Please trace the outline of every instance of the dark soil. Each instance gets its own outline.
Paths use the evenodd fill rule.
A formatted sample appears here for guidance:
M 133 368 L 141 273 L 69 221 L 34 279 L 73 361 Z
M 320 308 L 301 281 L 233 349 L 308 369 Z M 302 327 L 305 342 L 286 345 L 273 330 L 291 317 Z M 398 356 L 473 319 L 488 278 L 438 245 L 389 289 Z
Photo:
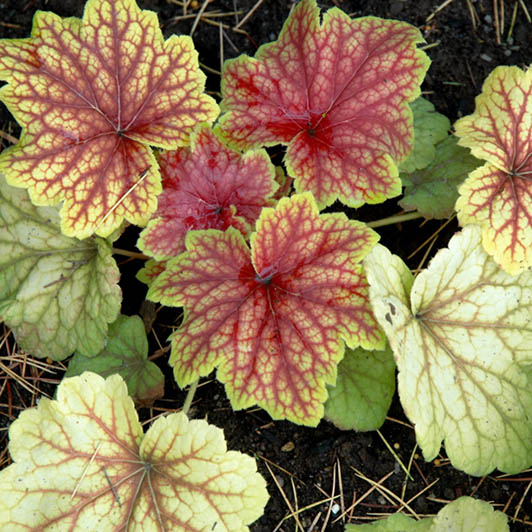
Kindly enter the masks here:
M 375 490 L 342 518 L 337 518 L 371 488 L 370 480 L 377 482 L 390 473 L 382 485 L 404 501 L 419 515 L 434 514 L 447 502 L 463 495 L 474 495 L 492 503 L 511 517 L 517 510 L 527 484 L 523 477 L 501 478 L 494 474 L 480 480 L 455 470 L 443 455 L 434 463 L 427 463 L 415 453 L 415 436 L 396 398 L 381 433 L 405 465 L 414 456 L 411 471 L 414 480 L 405 484 L 405 475 L 377 432 L 361 433 L 339 430 L 325 421 L 314 430 L 285 422 L 272 422 L 267 413 L 259 408 L 237 412 L 231 410 L 222 385 L 212 378 L 204 381 L 198 390 L 191 414 L 195 417 L 208 417 L 209 422 L 223 428 L 230 448 L 257 456 L 259 470 L 267 480 L 271 497 L 264 516 L 251 527 L 254 532 L 305 530 L 341 531 L 347 522 L 358 523 L 399 510 L 397 497 L 387 498 Z M 452 121 L 473 111 L 475 98 L 488 74 L 496 65 L 516 65 L 526 68 L 532 61 L 532 25 L 527 20 L 520 4 L 513 0 L 470 0 L 480 19 L 475 29 L 467 0 L 454 0 L 427 22 L 428 18 L 442 2 L 427 0 L 339 0 L 318 2 L 325 8 L 335 5 L 354 16 L 373 15 L 404 20 L 420 28 L 429 44 L 438 44 L 428 51 L 433 63 L 422 88 L 427 98 Z M 257 46 L 276 38 L 294 2 L 265 0 L 242 27 L 242 33 L 231 30 L 255 4 L 257 0 L 213 0 L 205 10 L 239 14 L 213 20 L 224 22 L 223 57 L 227 59 L 243 53 L 254 54 Z M 0 38 L 26 37 L 30 34 L 32 15 L 37 9 L 53 11 L 62 16 L 82 16 L 84 0 L 0 0 Z M 195 30 L 194 40 L 208 75 L 208 90 L 217 95 L 220 78 L 214 71 L 220 71 L 220 27 L 200 21 Z M 442 223 L 433 221 L 422 226 L 418 221 L 381 230 L 382 243 L 405 258 Z M 171 0 L 139 0 L 140 6 L 157 12 L 165 35 L 190 32 L 194 19 L 179 19 L 183 12 L 182 7 Z M 14 381 L 0 388 L 0 425 L 4 427 L 16 417 L 20 408 L 34 404 L 34 399 Z M 139 313 L 146 288 L 133 278 L 141 263 L 131 261 L 123 266 L 124 314 Z M 164 399 L 156 403 L 156 410 L 146 410 L 140 413 L 146 419 L 164 409 L 180 409 L 184 396 L 173 380 L 164 356 L 156 359 L 167 375 Z M 355 216 L 363 221 L 394 214 L 399 210 L 394 199 L 380 206 L 360 209 Z M 159 338 L 165 339 L 178 318 L 175 309 L 164 309 L 158 315 L 155 328 Z M 527 530 L 532 524 L 529 492 L 522 502 L 517 521 L 511 523 L 512 530 Z M 0 103 L 0 130 L 17 138 L 20 130 L 7 110 Z M 493 8 L 504 4 L 504 26 L 499 45 Z M 1 462 L 7 466 L 7 431 L 0 432 Z M 136 233 L 130 230 L 119 243 L 133 250 Z M 436 244 L 444 246 L 456 227 L 451 225 Z M 40 380 L 41 391 L 53 394 L 53 378 L 50 385 Z M 293 517 L 282 519 L 298 509 L 299 529 Z M 331 503 L 331 495 L 341 508 L 335 512 Z M 410 266 L 417 266 L 421 256 L 415 256 Z M 511 24 L 514 7 L 518 10 L 515 23 Z M 3 137 L 2 148 L 10 143 Z

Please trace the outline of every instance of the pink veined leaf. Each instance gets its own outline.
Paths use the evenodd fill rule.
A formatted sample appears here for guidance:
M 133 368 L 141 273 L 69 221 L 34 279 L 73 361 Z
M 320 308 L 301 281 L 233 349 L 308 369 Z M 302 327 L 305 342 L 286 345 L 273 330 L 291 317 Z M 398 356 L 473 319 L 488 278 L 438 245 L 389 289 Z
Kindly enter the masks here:
M 416 48 L 416 44 L 423 41 L 420 32 L 407 23 L 370 17 L 351 19 L 339 9 L 333 8 L 326 12 L 320 25 L 318 8 L 315 0 L 302 0 L 288 18 L 277 41 L 261 46 L 254 59 L 244 55 L 225 64 L 222 81 L 222 116 L 218 126 L 226 139 L 241 149 L 263 145 L 288 144 L 285 160 L 289 174 L 295 177 L 295 191 L 312 191 L 319 205 L 326 206 L 338 199 L 351 206 L 381 202 L 400 193 L 401 185 L 396 165 L 410 153 L 413 138 L 412 113 L 407 104 L 420 94 L 419 86 L 429 65 L 427 55 Z
M 264 208 L 251 237 L 251 252 L 241 234 L 233 228 L 190 232 L 186 238 L 187 252 L 166 263 L 166 269 L 151 285 L 148 297 L 163 304 L 184 307 L 184 322 L 173 336 L 170 362 L 179 385 L 184 386 L 218 368 L 217 378 L 224 383 L 233 407 L 237 409 L 259 404 L 276 419 L 285 418 L 297 423 L 316 425 L 323 415 L 323 404 L 327 396 L 326 385 L 335 382 L 337 365 L 343 355 L 345 342 L 352 347 L 360 345 L 369 349 L 383 348 L 384 340 L 369 307 L 367 282 L 359 263 L 376 243 L 378 236 L 361 222 L 348 220 L 344 214 L 320 214 L 311 193 L 281 199 L 276 208 Z
M 278 186 L 275 182 L 275 170 L 265 150 L 248 151 L 244 154 L 231 150 L 222 143 L 208 125 L 201 125 L 192 136 L 191 147 L 162 153 L 159 160 L 163 181 L 163 191 L 158 200 L 158 209 L 142 233 L 138 243 L 139 248 L 159 260 L 175 257 L 185 250 L 185 237 L 188 230 L 213 228 L 223 230 L 231 226 L 236 228 L 247 238 L 263 206 L 273 204 L 272 194 Z
M 160 175 L 150 145 L 170 150 L 188 144 L 193 127 L 200 121 L 213 121 L 218 113 L 218 107 L 212 98 L 203 93 L 205 77 L 198 67 L 197 53 L 189 36 L 173 36 L 164 41 L 155 12 L 140 10 L 134 0 L 88 0 L 82 19 L 62 18 L 48 12 L 36 12 L 31 38 L 0 41 L 0 78 L 9 82 L 0 92 L 0 97 L 24 129 L 20 142 L 0 156 L 0 171 L 4 172 L 9 184 L 29 189 L 31 200 L 38 205 L 52 205 L 64 201 L 61 211 L 62 230 L 66 235 L 84 238 L 94 233 L 107 237 L 125 220 L 143 226 L 156 207 L 156 198 L 161 190 Z
M 269 498 L 265 481 L 258 472 L 255 460 L 237 451 L 228 451 L 223 431 L 202 420 L 189 420 L 183 412 L 158 417 L 145 433 L 123 379 L 116 373 L 105 379 L 87 370 L 79 376 L 63 379 L 57 389 L 57 399 L 42 398 L 37 407 L 25 409 L 9 428 L 9 449 L 13 463 L 0 471 L 0 516 L 3 531 L 40 531 L 163 532 L 249 532 L 248 525 L 261 516 Z
M 476 99 L 476 108 L 474 113 L 459 120 L 455 124 L 456 134 L 460 137 L 459 144 L 469 148 L 474 156 L 487 161 L 485 165 L 472 172 L 469 177 L 460 188 L 456 208 L 461 226 L 473 223 L 482 226 L 483 247 L 505 271 L 512 275 L 520 273 L 532 266 L 532 69 L 524 71 L 517 67 L 500 67 L 496 68 L 485 81 L 482 92 Z

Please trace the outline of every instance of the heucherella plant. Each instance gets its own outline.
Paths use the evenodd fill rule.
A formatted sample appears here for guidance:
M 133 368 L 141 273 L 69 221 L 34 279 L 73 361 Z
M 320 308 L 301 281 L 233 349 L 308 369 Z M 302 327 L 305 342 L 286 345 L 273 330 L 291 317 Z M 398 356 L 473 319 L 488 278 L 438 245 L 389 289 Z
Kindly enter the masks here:
M 61 202 L 61 229 L 65 235 L 85 238 L 95 233 L 107 237 L 125 221 L 143 226 L 156 207 L 157 197 L 161 190 L 160 176 L 151 146 L 172 149 L 188 144 L 191 131 L 199 121 L 212 122 L 218 114 L 218 107 L 214 100 L 203 93 L 205 76 L 198 68 L 197 53 L 189 36 L 174 36 L 164 41 L 155 13 L 140 10 L 134 0 L 88 0 L 82 20 L 71 18 L 62 19 L 51 13 L 39 11 L 35 14 L 31 38 L 0 41 L 0 78 L 9 83 L 1 89 L 0 97 L 24 129 L 19 144 L 1 153 L 0 168 L 10 185 L 27 188 L 34 203 L 38 205 L 55 205 Z
M 532 267 L 532 68 L 524 71 L 517 67 L 497 67 L 486 80 L 481 93 L 476 100 L 476 109 L 474 113 L 457 121 L 455 126 L 460 145 L 470 148 L 474 156 L 487 161 L 485 165 L 473 172 L 459 190 L 460 195 L 456 207 L 461 225 L 476 223 L 482 227 L 484 248 L 509 274 L 517 274 Z
M 273 417 L 315 427 L 324 417 L 343 429 L 372 430 L 382 425 L 398 383 L 399 397 L 427 461 L 436 456 L 443 442 L 452 464 L 470 474 L 484 475 L 496 468 L 512 473 L 532 465 L 532 261 L 530 148 L 530 72 L 513 67 L 496 69 L 486 82 L 475 113 L 455 124 L 459 140 L 449 134 L 450 122 L 418 95 L 429 62 L 418 30 L 406 23 L 369 17 L 352 19 L 336 7 L 321 14 L 315 0 L 300 0 L 287 19 L 277 40 L 224 64 L 220 106 L 203 92 L 205 79 L 190 37 L 163 38 L 154 13 L 140 10 L 133 0 L 88 0 L 82 20 L 37 12 L 31 38 L 0 41 L 0 95 L 24 130 L 19 142 L 0 155 L 0 239 L 0 317 L 12 328 L 21 347 L 36 356 L 62 360 L 75 353 L 56 398 L 23 413 L 10 429 L 12 464 L 0 474 L 0 526 L 44 528 L 51 522 L 73 528 L 242 531 L 262 513 L 268 495 L 252 459 L 226 450 L 221 431 L 181 413 L 159 419 L 143 434 L 132 404 L 148 405 L 163 393 L 164 376 L 149 358 L 146 331 L 140 317 L 120 314 L 119 272 L 111 247 L 129 222 L 142 228 L 137 245 L 148 260 L 137 276 L 148 285 L 148 300 L 183 309 L 171 339 L 170 363 L 179 386 L 194 389 L 199 378 L 216 371 L 235 410 L 258 404 Z M 417 211 L 400 217 L 448 218 L 456 211 L 463 230 L 415 277 L 405 263 L 379 243 L 374 229 L 341 213 L 319 211 L 337 200 L 355 208 L 399 195 L 403 184 L 402 208 Z M 450 513 L 477 512 L 461 499 L 419 528 L 432 529 Z M 265 147 L 286 144 L 284 168 L 273 166 Z
M 105 379 L 93 373 L 85 372 L 81 376 L 64 379 L 57 389 L 57 400 L 41 399 L 37 407 L 25 410 L 11 426 L 9 449 L 14 462 L 0 473 L 0 521 L 3 530 L 25 530 L 70 529 L 103 530 L 201 532 L 206 530 L 247 531 L 247 526 L 261 515 L 268 498 L 265 481 L 257 471 L 254 458 L 227 449 L 222 431 L 203 420 L 189 420 L 185 414 L 177 413 L 158 418 L 144 434 L 126 385 L 118 374 Z
M 96 356 L 86 356 L 78 351 L 70 361 L 65 377 L 70 377 L 82 374 L 85 371 L 91 371 L 105 377 L 118 373 L 127 384 L 129 394 L 138 406 L 150 406 L 157 399 L 164 395 L 164 376 L 160 368 L 153 362 L 148 359 L 148 341 L 143 320 L 138 316 L 127 316 L 121 315 L 109 327 L 108 336 L 105 346 Z
M 108 240 L 95 236 L 82 240 L 61 234 L 59 213 L 56 208 L 32 205 L 27 191 L 9 186 L 0 173 L 0 316 L 13 331 L 20 346 L 28 352 L 40 357 L 49 357 L 54 360 L 63 360 L 75 351 L 87 356 L 93 356 L 104 348 L 108 334 L 108 325 L 116 319 L 120 310 L 122 294 L 118 284 L 120 273 L 116 263 L 112 256 L 111 244 Z
M 427 219 L 436 218 L 445 219 L 452 216 L 458 196 L 458 189 L 469 173 L 481 165 L 481 161 L 472 156 L 467 149 L 458 145 L 455 135 L 449 135 L 450 123 L 446 117 L 436 112 L 433 105 L 422 97 L 411 103 L 414 120 L 414 129 L 415 141 L 413 149 L 407 160 L 400 164 L 400 175 L 403 186 L 403 198 L 397 203 L 407 211 L 416 211 Z
M 273 205 L 272 195 L 279 186 L 275 181 L 275 169 L 265 151 L 248 151 L 243 155 L 230 149 L 223 144 L 208 125 L 200 125 L 192 136 L 191 147 L 162 153 L 158 160 L 163 178 L 163 191 L 158 198 L 158 208 L 141 234 L 137 246 L 143 251 L 158 260 L 170 259 L 185 251 L 185 236 L 189 230 L 210 228 L 224 230 L 231 226 L 241 231 L 248 238 L 263 206 Z

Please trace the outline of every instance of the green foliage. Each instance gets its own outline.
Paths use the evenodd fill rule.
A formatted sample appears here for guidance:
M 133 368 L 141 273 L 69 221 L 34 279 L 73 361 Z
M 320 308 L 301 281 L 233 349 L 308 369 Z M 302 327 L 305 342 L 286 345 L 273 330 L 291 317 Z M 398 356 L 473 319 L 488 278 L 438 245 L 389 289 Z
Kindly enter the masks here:
M 410 104 L 413 113 L 414 129 L 414 145 L 409 157 L 398 166 L 401 173 L 410 173 L 427 167 L 433 160 L 437 152 L 436 145 L 447 137 L 451 125 L 449 119 L 440 113 L 435 112 L 434 105 L 423 97 L 419 97 Z
M 343 360 L 339 363 L 336 384 L 328 389 L 329 396 L 325 406 L 325 418 L 331 421 L 338 427 L 345 430 L 369 431 L 378 429 L 383 424 L 395 391 L 395 365 L 391 350 L 388 345 L 385 350 L 369 351 L 362 348 L 351 349 L 346 348 Z
M 399 205 L 407 211 L 416 210 L 427 219 L 437 218 L 446 219 L 453 215 L 456 202 L 458 198 L 458 188 L 465 180 L 468 174 L 479 166 L 480 161 L 471 155 L 468 150 L 458 145 L 456 137 L 452 136 L 447 136 L 435 146 L 435 156 L 427 165 L 410 173 L 402 173 L 401 177 L 404 188 L 403 198 L 399 201 Z
M 0 316 L 13 331 L 20 346 L 35 356 L 62 360 L 76 350 L 87 356 L 95 355 L 103 348 L 107 335 L 108 323 L 115 320 L 120 308 L 121 292 L 118 285 L 119 273 L 116 263 L 111 254 L 111 246 L 109 242 L 98 237 L 81 240 L 63 235 L 60 229 L 60 221 L 57 209 L 52 207 L 41 207 L 33 205 L 26 191 L 10 187 L 0 175 Z
M 445 531 L 452 532 L 509 532 L 509 528 L 506 515 L 499 511 L 495 511 L 490 504 L 467 496 L 462 497 L 449 503 L 441 509 L 435 517 L 424 518 L 417 521 L 400 513 L 395 514 L 385 519 L 368 524 L 360 525 L 347 525 L 344 532 L 441 532 Z
M 143 321 L 139 316 L 128 317 L 121 314 L 116 321 L 110 325 L 106 344 L 103 350 L 95 356 L 88 357 L 78 353 L 70 360 L 65 377 L 70 377 L 79 375 L 85 371 L 92 371 L 104 377 L 117 373 L 123 378 L 127 385 L 129 394 L 140 406 L 152 404 L 154 400 L 163 396 L 164 390 L 164 375 L 156 364 L 148 360 L 148 342 Z

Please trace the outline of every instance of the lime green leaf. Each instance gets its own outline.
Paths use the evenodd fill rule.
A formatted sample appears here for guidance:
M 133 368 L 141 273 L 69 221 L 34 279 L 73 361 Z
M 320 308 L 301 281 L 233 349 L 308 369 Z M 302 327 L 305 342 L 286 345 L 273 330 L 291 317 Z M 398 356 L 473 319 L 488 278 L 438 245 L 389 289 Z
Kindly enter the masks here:
M 158 418 L 144 435 L 125 383 L 118 374 L 105 379 L 87 371 L 82 376 L 65 379 L 58 387 L 56 400 L 41 399 L 38 407 L 25 410 L 11 426 L 9 449 L 14 463 L 0 473 L 0 513 L 4 530 L 102 530 L 201 532 L 213 530 L 245 532 L 249 524 L 261 515 L 268 498 L 264 479 L 257 473 L 255 461 L 250 457 L 234 451 L 227 451 L 223 431 L 202 420 L 189 420 L 182 412 Z
M 80 375 L 84 371 L 92 371 L 104 377 L 117 373 L 124 379 L 128 387 L 129 394 L 139 406 L 151 405 L 155 399 L 162 397 L 164 392 L 164 377 L 157 365 L 148 360 L 148 344 L 143 320 L 138 316 L 129 316 L 120 315 L 116 321 L 110 325 L 106 344 L 103 350 L 96 357 L 88 357 L 77 353 L 69 363 L 65 377 Z
M 470 172 L 477 168 L 481 162 L 470 154 L 468 150 L 458 145 L 456 137 L 449 136 L 435 146 L 436 152 L 434 159 L 424 168 L 408 174 L 401 174 L 401 179 L 405 188 L 403 198 L 399 203 L 406 211 L 417 210 L 427 219 L 437 218 L 441 219 L 448 218 L 453 214 L 458 194 L 458 188 L 465 180 Z
M 448 504 L 439 511 L 430 530 L 436 532 L 436 531 L 463 532 L 509 532 L 509 528 L 506 515 L 502 512 L 494 510 L 492 506 L 487 502 L 470 497 L 464 496 Z
M 462 226 L 472 223 L 481 225 L 484 249 L 491 254 L 499 265 L 512 275 L 532 267 L 532 68 L 524 71 L 517 67 L 500 67 L 495 69 L 486 80 L 481 93 L 476 99 L 476 108 L 474 113 L 457 121 L 455 125 L 456 133 L 460 138 L 460 145 L 470 148 L 473 155 L 487 161 L 485 165 L 473 172 L 459 190 L 460 196 L 456 205 L 459 221 Z
M 171 149 L 188 144 L 190 133 L 199 121 L 213 122 L 218 113 L 218 106 L 212 98 L 203 93 L 205 76 L 199 69 L 197 53 L 190 37 L 173 35 L 165 42 L 155 12 L 140 10 L 134 0 L 89 0 L 85 6 L 83 19 L 58 17 L 52 13 L 36 11 L 30 39 L 0 39 L 0 79 L 8 82 L 0 91 L 0 99 L 8 106 L 23 129 L 20 143 L 4 151 L 0 158 L 0 167 L 10 184 L 28 189 L 33 202 L 39 205 L 53 205 L 61 203 L 61 228 L 66 235 L 84 238 L 96 233 L 107 238 L 124 220 L 139 225 L 144 225 L 156 207 L 156 197 L 161 192 L 160 174 L 150 146 Z
M 88 356 L 96 354 L 103 348 L 109 323 L 116 319 L 120 308 L 121 292 L 118 285 L 119 271 L 111 253 L 110 243 L 96 236 L 82 241 L 61 234 L 59 215 L 55 208 L 33 206 L 26 191 L 10 187 L 0 174 L 0 316 L 13 331 L 17 341 L 22 348 L 36 356 L 61 360 L 76 351 Z
M 369 351 L 362 348 L 352 349 L 346 348 L 344 358 L 339 364 L 336 385 L 329 388 L 329 397 L 325 405 L 325 417 L 341 429 L 363 431 L 376 430 L 383 424 L 395 391 L 395 365 L 391 350 L 388 346 L 384 351 Z
M 347 525 L 344 532 L 362 532 L 366 531 L 381 532 L 509 532 L 507 517 L 503 512 L 497 511 L 487 502 L 464 496 L 444 506 L 434 518 L 427 518 L 417 521 L 402 514 L 395 514 L 383 520 L 363 525 Z
M 436 152 L 435 145 L 447 137 L 450 126 L 450 120 L 445 116 L 436 112 L 432 103 L 420 96 L 409 105 L 413 111 L 414 127 L 414 143 L 412 151 L 406 160 L 401 163 L 399 167 L 400 172 L 407 173 L 422 169 L 429 165 L 434 158 Z
M 410 294 L 405 289 L 411 276 L 405 264 L 380 245 L 374 249 L 365 260 L 373 309 L 390 342 L 399 371 L 398 384 L 400 398 L 406 413 L 415 426 L 417 440 L 427 461 L 433 459 L 439 451 L 443 439 L 449 457 L 454 466 L 474 475 L 483 475 L 497 468 L 506 472 L 518 472 L 532 463 L 532 426 L 529 415 L 532 410 L 532 385 L 524 365 L 532 363 L 532 271 L 512 277 L 505 273 L 482 248 L 479 226 L 468 226 L 452 238 L 448 249 L 440 250 L 426 270 L 422 271 L 414 281 Z

